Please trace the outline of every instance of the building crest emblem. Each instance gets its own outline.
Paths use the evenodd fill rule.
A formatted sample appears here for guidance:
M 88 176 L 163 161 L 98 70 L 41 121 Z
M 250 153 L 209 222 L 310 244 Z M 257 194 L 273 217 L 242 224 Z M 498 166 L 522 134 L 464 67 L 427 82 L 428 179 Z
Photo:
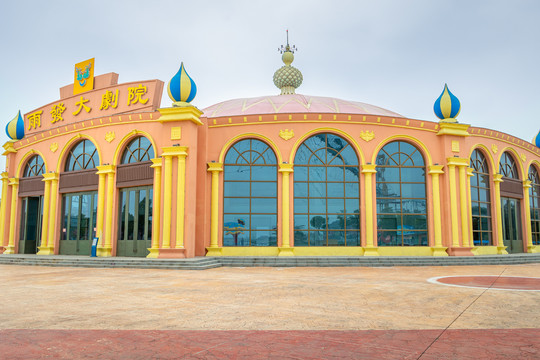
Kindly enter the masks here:
M 294 131 L 292 130 L 286 129 L 284 130 L 280 130 L 279 135 L 282 139 L 287 140 L 289 140 L 294 137 Z
M 361 131 L 360 134 L 360 139 L 361 137 L 364 141 L 368 142 L 374 139 L 375 137 L 375 135 L 373 131 Z

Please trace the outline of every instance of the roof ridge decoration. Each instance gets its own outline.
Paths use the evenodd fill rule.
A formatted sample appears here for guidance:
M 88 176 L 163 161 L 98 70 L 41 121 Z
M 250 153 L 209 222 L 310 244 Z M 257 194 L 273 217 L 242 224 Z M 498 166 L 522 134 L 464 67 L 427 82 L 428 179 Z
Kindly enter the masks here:
M 277 50 L 284 55 L 282 55 L 282 60 L 285 65 L 280 68 L 274 73 L 273 79 L 274 85 L 281 90 L 281 95 L 291 94 L 295 94 L 295 89 L 299 87 L 302 83 L 303 79 L 302 73 L 296 68 L 290 65 L 294 60 L 294 51 L 298 51 L 294 45 L 290 47 L 288 39 L 288 30 L 286 30 L 287 34 L 287 42 L 286 46 L 282 46 Z
M 25 130 L 24 121 L 19 110 L 18 114 L 10 121 L 8 123 L 6 126 L 6 133 L 9 138 L 13 140 L 20 140 L 24 137 L 25 133 Z
M 182 62 L 180 68 L 176 74 L 172 77 L 167 86 L 168 94 L 173 102 L 173 106 L 192 106 L 189 104 L 195 97 L 197 92 L 197 88 L 195 83 L 192 79 L 187 73 Z
M 459 115 L 461 107 L 460 102 L 457 97 L 452 94 L 448 88 L 446 82 L 443 91 L 437 99 L 434 104 L 434 111 L 436 116 L 443 122 L 457 123 L 456 117 Z

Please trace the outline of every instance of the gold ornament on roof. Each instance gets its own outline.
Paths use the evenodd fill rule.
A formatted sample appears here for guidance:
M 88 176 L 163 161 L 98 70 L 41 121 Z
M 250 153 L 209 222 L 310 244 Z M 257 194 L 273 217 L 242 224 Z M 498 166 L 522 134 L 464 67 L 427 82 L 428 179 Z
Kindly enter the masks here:
M 281 95 L 295 94 L 295 89 L 299 87 L 302 83 L 303 79 L 302 73 L 296 68 L 290 65 L 294 60 L 294 52 L 298 50 L 294 45 L 290 47 L 288 39 L 288 29 L 287 32 L 287 46 L 282 46 L 277 50 L 284 55 L 282 55 L 282 60 L 285 65 L 283 66 L 274 73 L 273 79 L 274 85 L 281 90 Z

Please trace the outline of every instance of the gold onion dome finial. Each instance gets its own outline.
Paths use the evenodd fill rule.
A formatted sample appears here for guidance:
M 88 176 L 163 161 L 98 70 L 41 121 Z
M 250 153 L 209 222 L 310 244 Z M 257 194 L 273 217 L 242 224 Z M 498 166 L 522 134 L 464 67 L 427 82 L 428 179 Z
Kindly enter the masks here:
M 273 80 L 274 84 L 281 90 L 281 95 L 288 94 L 295 94 L 295 89 L 299 87 L 302 83 L 303 79 L 302 73 L 296 68 L 290 65 L 294 59 L 294 51 L 297 51 L 296 46 L 289 46 L 288 35 L 288 29 L 287 31 L 287 44 L 284 48 L 283 44 L 278 50 L 282 54 L 282 60 L 285 65 L 280 68 L 274 73 Z

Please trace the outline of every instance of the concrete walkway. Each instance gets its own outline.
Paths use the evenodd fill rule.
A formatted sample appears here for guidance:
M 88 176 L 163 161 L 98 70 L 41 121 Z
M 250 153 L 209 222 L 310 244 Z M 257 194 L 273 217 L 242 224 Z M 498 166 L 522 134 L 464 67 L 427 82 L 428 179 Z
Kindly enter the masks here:
M 490 287 L 458 287 L 429 282 L 433 277 L 493 275 L 493 284 L 500 277 L 540 277 L 540 264 L 524 265 L 360 268 L 221 268 L 199 271 L 184 271 L 129 269 L 60 268 L 8 265 L 0 265 L 1 280 L 0 285 L 0 359 L 50 358 L 155 359 L 291 358 L 296 359 L 344 358 L 359 359 L 495 359 L 540 359 L 540 291 L 501 290 Z

